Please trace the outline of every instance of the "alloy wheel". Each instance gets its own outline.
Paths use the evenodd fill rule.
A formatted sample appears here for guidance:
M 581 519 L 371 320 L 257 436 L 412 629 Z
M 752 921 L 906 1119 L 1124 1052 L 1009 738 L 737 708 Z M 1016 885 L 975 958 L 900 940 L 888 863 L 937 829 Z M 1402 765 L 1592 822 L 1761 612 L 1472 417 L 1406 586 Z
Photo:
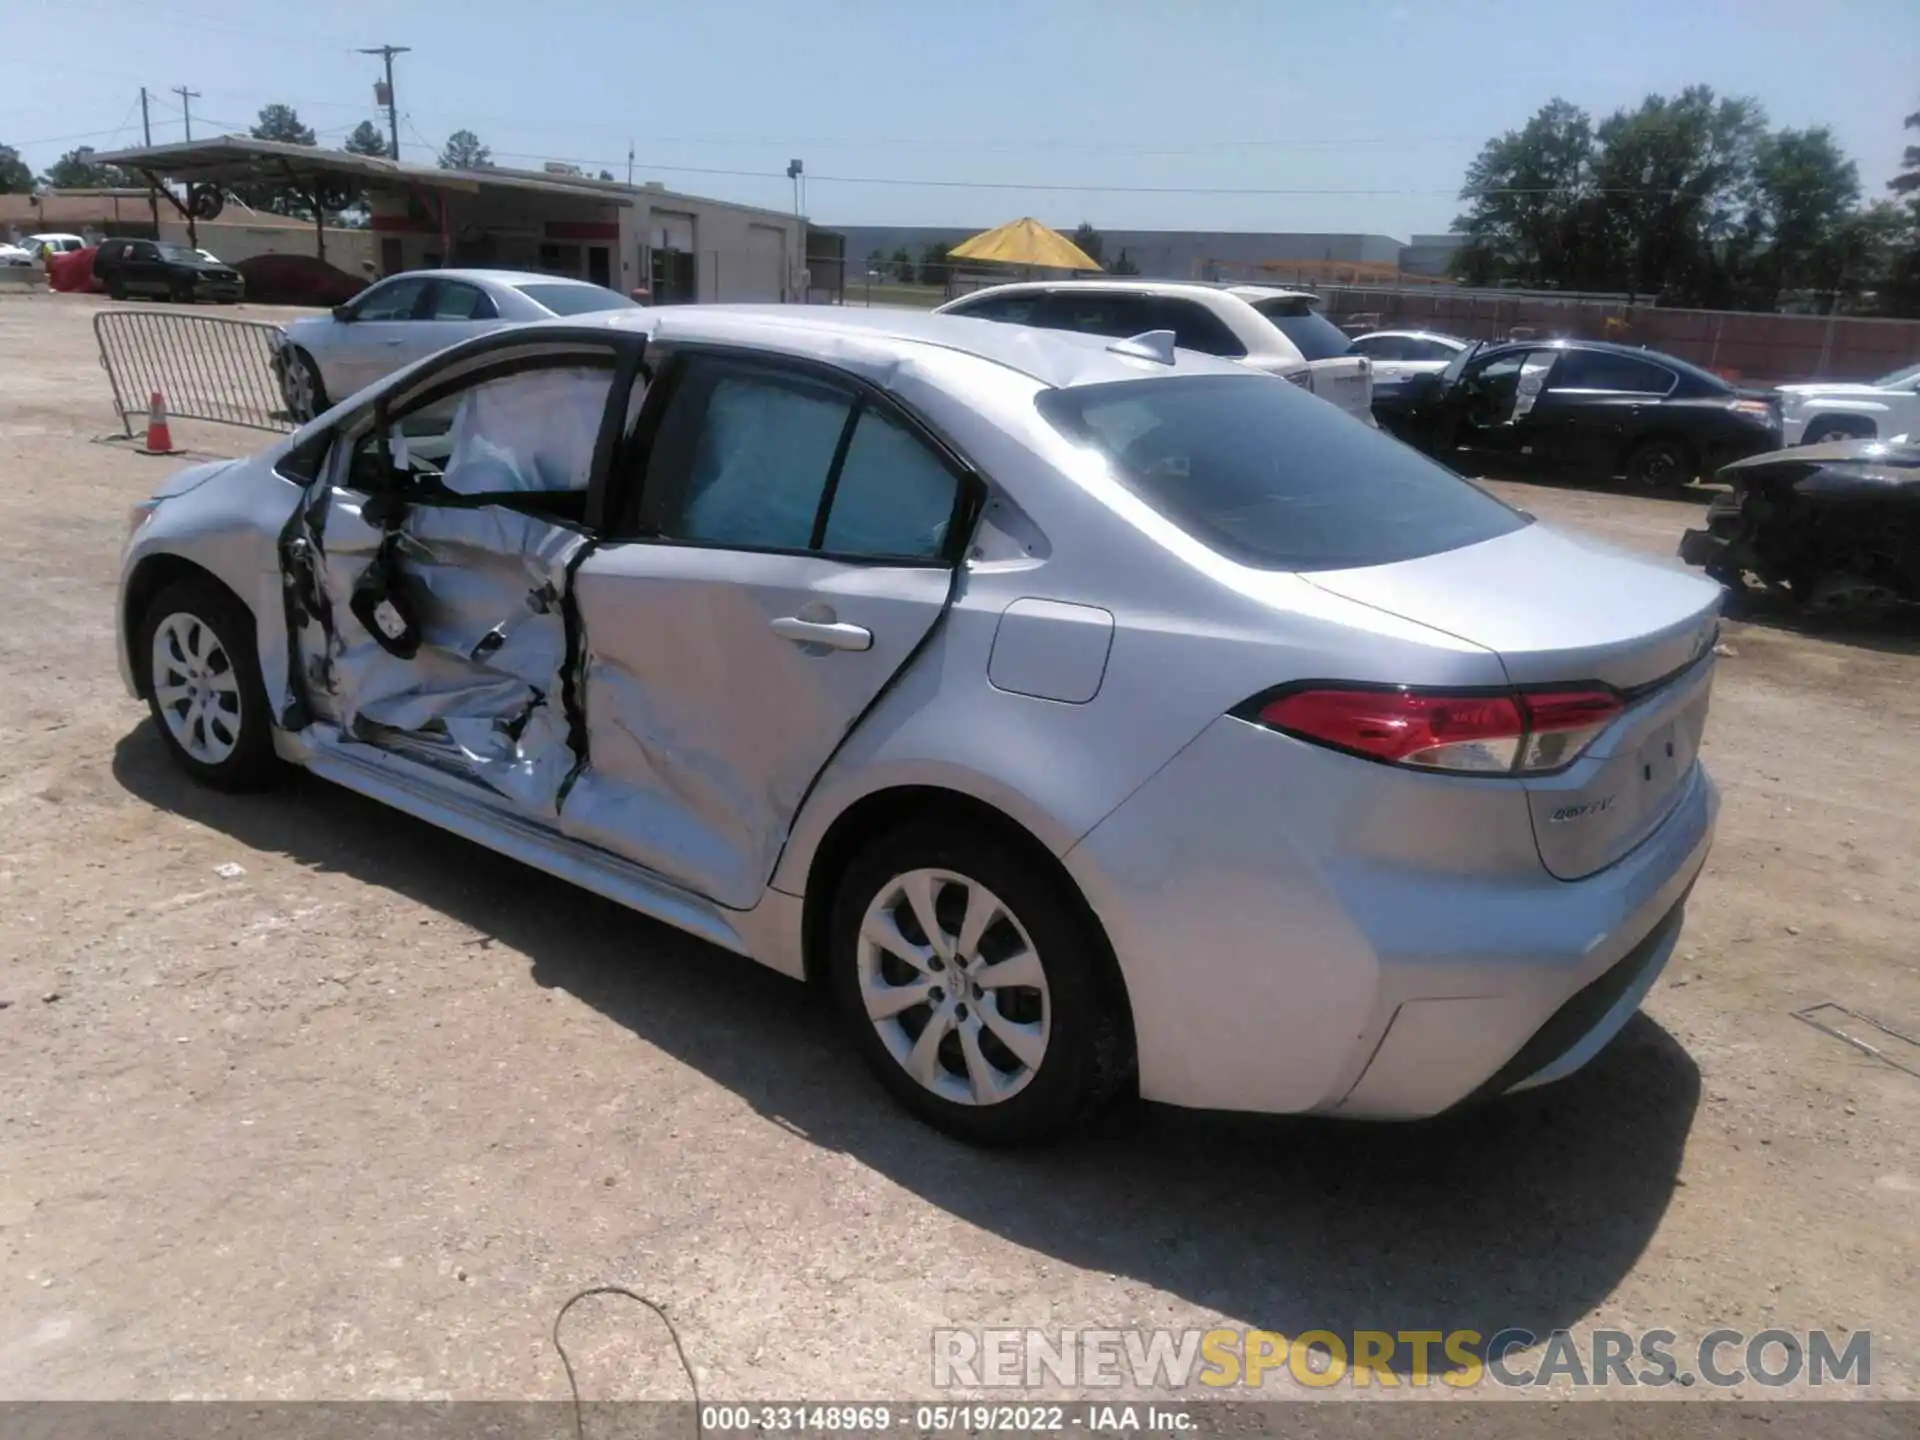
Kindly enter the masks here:
M 862 919 L 857 949 L 857 977 L 865 1014 L 894 1060 L 920 1086 L 954 1104 L 991 1105 L 1011 1099 L 1034 1079 L 1045 1059 L 1051 1028 L 1051 999 L 1042 960 L 1023 924 L 991 890 L 966 876 L 945 869 L 916 869 L 897 876 L 881 888 Z
M 287 355 L 284 368 L 283 398 L 293 419 L 302 424 L 315 418 L 316 410 L 314 400 L 315 389 L 313 373 L 305 356 L 296 351 Z
M 241 692 L 232 659 L 211 627 L 194 614 L 178 612 L 167 615 L 155 629 L 152 643 L 150 678 L 157 710 L 176 743 L 192 759 L 206 765 L 219 765 L 233 755 L 239 744 L 241 727 Z

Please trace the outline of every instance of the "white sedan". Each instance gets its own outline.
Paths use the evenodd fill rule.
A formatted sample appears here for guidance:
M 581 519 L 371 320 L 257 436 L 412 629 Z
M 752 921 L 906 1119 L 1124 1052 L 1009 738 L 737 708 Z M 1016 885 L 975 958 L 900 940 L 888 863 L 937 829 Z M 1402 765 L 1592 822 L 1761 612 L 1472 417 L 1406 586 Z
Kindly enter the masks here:
M 1816 382 L 1780 386 L 1785 443 L 1790 446 L 1856 439 L 1883 439 L 1920 428 L 1920 364 L 1912 364 L 1867 383 Z
M 340 400 L 416 361 L 476 335 L 505 325 L 635 307 L 634 301 L 602 286 L 562 277 L 519 271 L 443 269 L 402 273 L 376 283 L 327 315 L 298 320 L 282 328 L 272 364 L 289 416 L 300 424 L 312 420 Z

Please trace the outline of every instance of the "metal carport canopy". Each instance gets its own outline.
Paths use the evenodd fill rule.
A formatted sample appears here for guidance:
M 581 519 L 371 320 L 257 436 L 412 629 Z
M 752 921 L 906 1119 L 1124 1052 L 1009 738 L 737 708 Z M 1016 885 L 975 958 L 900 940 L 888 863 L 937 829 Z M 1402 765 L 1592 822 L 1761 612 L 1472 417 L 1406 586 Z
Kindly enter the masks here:
M 241 184 L 289 184 L 306 191 L 311 202 L 318 182 L 350 185 L 353 189 L 422 190 L 476 194 L 486 188 L 594 199 L 604 204 L 632 208 L 636 189 L 618 182 L 505 169 L 459 171 L 239 135 L 217 137 L 89 155 L 93 164 L 112 164 L 140 172 L 163 193 L 188 222 L 189 233 L 197 245 L 197 231 L 191 210 L 160 185 L 163 180 L 191 186 L 226 187 Z M 324 259 L 324 206 L 313 207 L 320 255 Z

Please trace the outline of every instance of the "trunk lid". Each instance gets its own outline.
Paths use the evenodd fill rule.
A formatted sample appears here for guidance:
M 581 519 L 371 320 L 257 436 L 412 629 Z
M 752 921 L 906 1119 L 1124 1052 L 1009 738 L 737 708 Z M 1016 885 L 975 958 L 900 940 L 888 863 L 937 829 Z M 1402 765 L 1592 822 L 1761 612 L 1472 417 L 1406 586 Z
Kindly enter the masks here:
M 1360 418 L 1366 418 L 1371 410 L 1373 384 L 1371 362 L 1364 356 L 1351 355 L 1312 361 L 1308 363 L 1309 387 L 1315 395 Z
M 1516 686 L 1573 688 L 1600 683 L 1621 693 L 1627 708 L 1565 772 L 1523 779 L 1540 857 L 1547 870 L 1561 879 L 1577 879 L 1615 862 L 1646 838 L 1681 799 L 1691 782 L 1708 707 L 1721 587 L 1671 562 L 1654 561 L 1536 524 L 1480 544 L 1391 565 L 1304 575 L 1305 580 L 1331 592 L 1444 631 L 1494 651 Z

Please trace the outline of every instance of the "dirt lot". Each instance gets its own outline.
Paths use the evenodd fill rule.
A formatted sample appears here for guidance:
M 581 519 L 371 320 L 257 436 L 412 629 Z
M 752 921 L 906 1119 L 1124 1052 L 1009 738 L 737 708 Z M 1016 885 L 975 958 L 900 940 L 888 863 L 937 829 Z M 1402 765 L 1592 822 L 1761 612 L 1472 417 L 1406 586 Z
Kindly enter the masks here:
M 1913 827 L 1920 810 L 1920 648 L 1908 637 L 1811 637 L 1763 624 L 1728 624 L 1706 755 L 1726 794 L 1722 828 L 1673 966 L 1623 1040 L 1574 1080 L 1469 1117 L 1398 1129 L 1226 1119 L 1134 1108 L 1082 1141 L 1043 1153 L 985 1156 L 946 1142 L 893 1112 L 796 985 L 319 782 L 235 800 L 184 783 L 114 674 L 110 611 L 124 512 L 170 469 L 96 437 L 116 431 L 88 327 L 91 299 L 0 298 L 0 873 L 0 1397 L 562 1397 L 565 1379 L 547 1338 L 557 1307 L 578 1286 L 622 1282 L 669 1305 L 709 1398 L 929 1397 L 932 1326 L 1470 1328 L 1871 1329 L 1877 1392 L 1920 1392 L 1920 1083 L 1791 1018 L 1796 1008 L 1835 1000 L 1920 1033 L 1920 892 Z M 584 1388 L 597 1398 L 685 1394 L 662 1334 L 635 1306 L 595 1299 L 567 1321 Z M 1539 516 L 1667 555 L 1700 503 L 1504 484 Z M 178 436 L 209 453 L 240 453 L 256 436 L 181 425 Z

